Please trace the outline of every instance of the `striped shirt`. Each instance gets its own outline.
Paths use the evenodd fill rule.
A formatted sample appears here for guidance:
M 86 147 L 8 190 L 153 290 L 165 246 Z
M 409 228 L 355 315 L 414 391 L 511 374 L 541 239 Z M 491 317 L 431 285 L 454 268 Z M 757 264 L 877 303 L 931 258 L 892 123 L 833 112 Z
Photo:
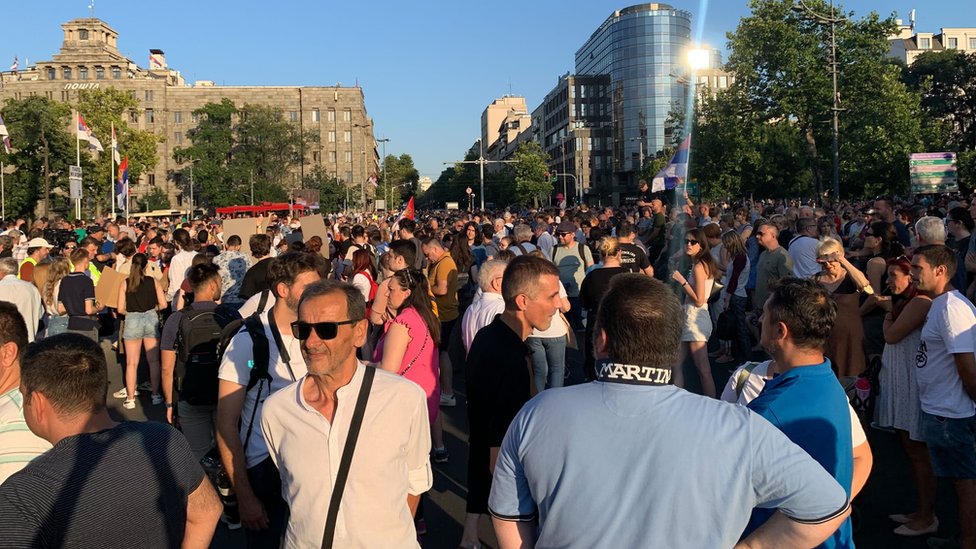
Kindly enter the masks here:
M 23 410 L 23 400 L 20 390 L 16 387 L 0 396 L 0 485 L 13 474 L 22 469 L 34 458 L 51 448 L 51 444 L 33 434 L 29 429 L 24 419 Z

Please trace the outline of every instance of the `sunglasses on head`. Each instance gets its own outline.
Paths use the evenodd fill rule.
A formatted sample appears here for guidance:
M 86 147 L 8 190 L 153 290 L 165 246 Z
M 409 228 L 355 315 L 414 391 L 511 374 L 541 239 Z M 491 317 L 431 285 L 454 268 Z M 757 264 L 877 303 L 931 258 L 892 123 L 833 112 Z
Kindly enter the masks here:
M 310 336 L 313 330 L 314 330 L 318 338 L 322 340 L 329 340 L 334 339 L 337 335 L 339 325 L 354 324 L 360 320 L 348 320 L 336 322 L 327 322 L 309 323 L 301 321 L 296 321 L 291 323 L 292 333 L 295 338 L 302 341 L 307 340 Z

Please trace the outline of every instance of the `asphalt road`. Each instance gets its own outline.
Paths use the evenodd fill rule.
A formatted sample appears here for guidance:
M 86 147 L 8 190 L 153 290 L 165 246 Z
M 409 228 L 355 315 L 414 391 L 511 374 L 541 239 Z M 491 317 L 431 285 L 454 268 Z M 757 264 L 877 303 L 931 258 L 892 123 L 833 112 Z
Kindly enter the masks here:
M 865 488 L 854 503 L 853 521 L 857 547 L 873 549 L 913 549 L 926 547 L 925 538 L 904 538 L 891 533 L 897 525 L 887 518 L 888 514 L 913 511 L 914 490 L 907 460 L 893 434 L 868 428 L 868 435 L 874 457 L 874 468 Z M 453 549 L 458 547 L 465 515 L 467 446 L 467 422 L 464 398 L 464 377 L 461 369 L 456 367 L 455 382 L 458 405 L 453 408 L 443 408 L 446 447 L 450 453 L 449 462 L 442 464 L 433 464 L 434 486 L 427 496 L 425 511 L 428 534 L 422 538 L 422 547 L 433 549 Z M 138 397 L 138 406 L 133 410 L 124 410 L 121 406 L 122 401 L 108 397 L 110 410 L 115 419 L 163 421 L 163 406 L 151 406 L 149 394 L 143 393 Z M 939 484 L 937 511 L 941 524 L 939 536 L 948 536 L 958 530 L 955 496 L 950 484 L 943 481 Z M 212 548 L 236 548 L 244 546 L 242 531 L 230 531 L 220 523 Z M 122 369 L 108 343 L 103 341 L 109 363 L 110 394 L 122 386 Z M 570 384 L 583 382 L 579 352 L 570 350 L 568 360 L 571 373 Z M 495 548 L 497 544 L 487 518 L 482 518 L 482 547 Z M 728 365 L 718 365 L 713 362 L 712 369 L 718 388 L 723 387 L 729 376 Z M 140 382 L 148 379 L 148 371 L 144 361 L 138 374 Z M 689 363 L 686 367 L 686 378 L 691 384 L 696 378 Z M 663 546 L 650 541 L 648 547 Z

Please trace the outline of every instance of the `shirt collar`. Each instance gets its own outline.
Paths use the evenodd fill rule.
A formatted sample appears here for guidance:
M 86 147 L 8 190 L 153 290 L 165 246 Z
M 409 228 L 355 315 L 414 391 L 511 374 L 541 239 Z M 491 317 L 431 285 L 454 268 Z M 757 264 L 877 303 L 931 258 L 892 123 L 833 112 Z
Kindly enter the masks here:
M 782 383 L 785 379 L 822 375 L 826 372 L 834 376 L 831 366 L 830 360 L 826 358 L 823 363 L 799 366 L 795 367 L 784 373 L 775 373 L 773 378 L 766 383 Z
M 348 392 L 354 389 L 357 391 L 362 383 L 365 373 L 366 364 L 357 360 L 357 366 L 353 376 L 349 383 L 337 389 L 337 400 L 342 401 Z M 310 406 L 304 397 L 304 387 L 307 382 L 310 383 L 310 375 L 306 374 L 302 379 L 302 382 L 296 384 L 297 396 L 297 400 L 300 406 L 307 411 L 321 415 L 315 408 Z

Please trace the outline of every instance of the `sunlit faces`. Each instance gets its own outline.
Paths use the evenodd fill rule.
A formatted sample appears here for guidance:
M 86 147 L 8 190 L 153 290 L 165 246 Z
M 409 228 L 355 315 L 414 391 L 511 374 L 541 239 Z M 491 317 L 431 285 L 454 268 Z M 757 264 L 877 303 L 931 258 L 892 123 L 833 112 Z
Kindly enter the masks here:
M 306 271 L 297 275 L 291 285 L 287 286 L 285 298 L 288 308 L 293 311 L 297 311 L 299 301 L 303 292 L 308 285 L 318 281 L 321 279 L 318 272 L 314 271 Z
M 397 311 L 406 301 L 412 293 L 410 289 L 403 288 L 395 277 L 390 280 L 387 292 L 388 306 Z
M 533 329 L 543 331 L 549 328 L 553 317 L 561 302 L 559 291 L 560 282 L 558 276 L 550 275 L 544 275 L 539 278 L 538 285 L 532 295 L 524 294 L 524 301 L 521 305 L 526 319 Z
M 924 292 L 933 291 L 936 289 L 939 276 L 945 276 L 945 266 L 932 266 L 923 255 L 915 255 L 912 259 L 912 279 L 918 290 Z
M 887 269 L 888 275 L 887 284 L 892 296 L 893 295 L 899 295 L 905 293 L 912 283 L 912 275 L 895 266 L 889 266 Z
M 335 339 L 321 340 L 315 330 L 311 330 L 307 339 L 301 341 L 301 349 L 310 375 L 331 375 L 339 372 L 343 367 L 355 360 L 356 348 L 365 341 L 366 321 L 362 320 L 352 324 L 342 324 L 338 326 Z M 310 298 L 303 302 L 298 314 L 299 321 L 312 324 L 320 322 L 341 322 L 349 320 L 346 297 L 344 293 L 336 291 Z

